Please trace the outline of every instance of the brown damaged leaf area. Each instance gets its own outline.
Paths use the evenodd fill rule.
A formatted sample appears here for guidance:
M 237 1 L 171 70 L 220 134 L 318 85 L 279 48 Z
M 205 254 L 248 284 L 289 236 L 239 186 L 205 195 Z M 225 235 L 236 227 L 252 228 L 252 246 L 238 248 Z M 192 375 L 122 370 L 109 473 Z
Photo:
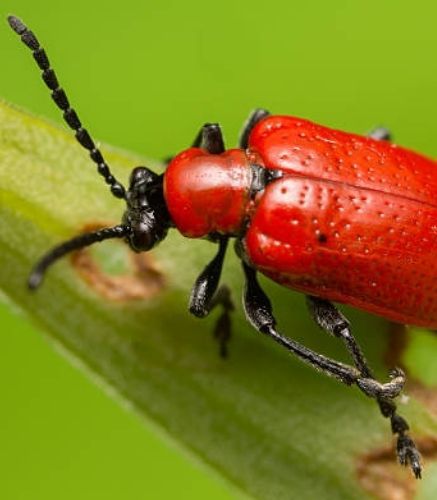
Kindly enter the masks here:
M 105 299 L 117 302 L 125 302 L 135 300 L 148 299 L 158 294 L 165 286 L 165 278 L 162 271 L 154 260 L 149 254 L 141 253 L 128 252 L 128 272 L 124 274 L 115 276 L 105 273 L 87 248 L 74 252 L 71 256 L 71 262 L 78 274 L 94 291 Z M 95 222 L 89 223 L 82 227 L 81 232 L 86 232 L 93 231 L 112 225 Z
M 367 454 L 360 458 L 357 467 L 357 475 L 360 483 L 364 490 L 381 500 L 414 500 L 420 482 L 413 477 L 410 472 L 401 468 L 397 462 L 393 448 L 387 447 L 375 450 Z M 434 435 L 415 440 L 419 448 L 426 467 L 426 461 L 437 460 L 437 439 Z

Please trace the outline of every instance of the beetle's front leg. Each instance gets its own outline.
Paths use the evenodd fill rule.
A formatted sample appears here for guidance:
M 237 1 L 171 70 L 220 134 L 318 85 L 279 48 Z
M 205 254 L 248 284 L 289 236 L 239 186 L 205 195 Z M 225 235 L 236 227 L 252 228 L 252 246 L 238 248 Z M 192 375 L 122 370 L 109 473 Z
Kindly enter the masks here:
M 388 384 L 380 384 L 372 378 L 371 374 L 357 345 L 353 356 L 358 362 L 359 367 L 355 368 L 322 355 L 281 334 L 276 328 L 276 321 L 273 315 L 270 301 L 259 285 L 256 276 L 256 271 L 243 262 L 243 268 L 245 275 L 245 288 L 243 301 L 247 319 L 259 331 L 267 335 L 304 361 L 326 374 L 334 377 L 348 385 L 356 384 L 367 396 L 376 398 L 383 415 L 391 420 L 392 432 L 398 434 L 397 449 L 398 458 L 402 465 L 409 465 L 417 478 L 421 477 L 421 470 L 420 455 L 412 439 L 407 435 L 408 425 L 406 421 L 396 413 L 396 406 L 391 399 L 398 395 L 403 385 L 403 374 L 396 372 L 392 381 Z
M 222 313 L 216 323 L 213 333 L 215 338 L 218 340 L 220 348 L 220 356 L 223 358 L 227 357 L 228 351 L 228 344 L 231 334 L 231 313 L 234 309 L 230 294 L 229 288 L 225 285 L 218 287 L 224 259 L 228 243 L 228 237 L 220 237 L 219 242 L 219 248 L 216 255 L 208 264 L 199 276 L 193 286 L 189 302 L 189 311 L 197 317 L 202 318 L 206 316 L 216 307 L 221 305 L 223 309 Z

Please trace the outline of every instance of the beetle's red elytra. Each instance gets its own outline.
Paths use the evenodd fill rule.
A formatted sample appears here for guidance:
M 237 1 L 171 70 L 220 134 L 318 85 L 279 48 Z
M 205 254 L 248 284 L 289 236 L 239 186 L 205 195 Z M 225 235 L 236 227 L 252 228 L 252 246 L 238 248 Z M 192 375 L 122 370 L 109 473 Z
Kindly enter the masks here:
M 262 158 L 266 167 L 282 170 L 285 176 L 276 183 L 267 187 L 246 235 L 246 246 L 250 261 L 258 269 L 276 281 L 306 293 L 349 304 L 398 322 L 437 328 L 437 263 L 435 251 L 437 247 L 437 162 L 388 142 L 332 130 L 307 121 L 286 117 L 271 117 L 260 123 L 251 134 L 249 144 Z
M 31 51 L 54 101 L 81 146 L 86 149 L 114 196 L 125 201 L 126 207 L 121 224 L 79 235 L 51 249 L 36 263 L 29 277 L 29 287 L 36 290 L 50 266 L 69 252 L 112 238 L 123 238 L 135 252 L 149 251 L 165 238 L 169 229 L 175 229 L 188 238 L 206 238 L 217 245 L 217 252 L 197 278 L 190 297 L 189 311 L 197 317 L 204 317 L 219 305 L 221 311 L 215 331 L 222 357 L 226 357 L 231 328 L 231 313 L 234 308 L 228 287 L 218 285 L 229 240 L 233 237 L 245 280 L 243 303 L 246 316 L 251 325 L 308 364 L 347 385 L 355 385 L 367 396 L 376 400 L 382 415 L 390 420 L 392 432 L 397 436 L 397 454 L 400 464 L 409 466 L 418 479 L 422 469 L 419 451 L 408 433 L 409 425 L 398 413 L 394 400 L 404 388 L 405 376 L 400 369 L 393 370 L 387 383 L 377 382 L 351 330 L 350 323 L 331 301 L 348 304 L 397 322 L 437 328 L 437 163 L 423 156 L 393 144 L 387 129 L 377 128 L 365 137 L 330 129 L 303 119 L 286 116 L 271 116 L 266 110 L 258 109 L 251 114 L 242 131 L 237 149 L 226 150 L 219 125 L 207 123 L 201 128 L 191 147 L 170 160 L 165 173 L 160 175 L 143 166 L 133 168 L 127 190 L 113 175 L 101 152 L 73 109 L 51 66 L 46 53 L 33 33 L 17 17 L 9 16 L 9 24 Z M 311 350 L 278 331 L 270 301 L 258 283 L 257 271 L 277 282 L 305 294 L 309 312 L 322 330 L 340 339 L 348 351 L 353 365 L 342 363 Z

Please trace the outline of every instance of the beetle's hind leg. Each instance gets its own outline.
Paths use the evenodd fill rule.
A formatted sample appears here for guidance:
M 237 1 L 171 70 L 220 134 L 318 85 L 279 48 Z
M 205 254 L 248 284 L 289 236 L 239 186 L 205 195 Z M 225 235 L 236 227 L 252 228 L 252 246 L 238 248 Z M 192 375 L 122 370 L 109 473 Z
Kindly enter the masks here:
M 404 379 L 402 373 L 396 372 L 391 382 L 384 384 L 380 384 L 373 379 L 362 354 L 358 354 L 358 345 L 352 354 L 359 367 L 353 367 L 324 356 L 281 334 L 276 327 L 276 320 L 273 314 L 270 301 L 258 283 L 255 270 L 243 262 L 243 269 L 245 276 L 245 284 L 243 302 L 247 319 L 258 331 L 267 335 L 307 364 L 347 385 L 356 384 L 366 395 L 376 398 L 384 416 L 390 417 L 393 432 L 398 435 L 397 449 L 399 460 L 403 465 L 409 465 L 418 479 L 421 475 L 420 456 L 414 443 L 406 433 L 408 429 L 408 425 L 404 419 L 396 414 L 396 407 L 392 400 L 402 390 Z
M 228 355 L 228 345 L 231 335 L 231 314 L 234 309 L 234 305 L 231 299 L 230 290 L 225 284 L 218 288 L 218 287 L 228 242 L 228 237 L 219 237 L 219 247 L 217 252 L 213 259 L 209 262 L 197 279 L 192 290 L 189 303 L 189 311 L 197 317 L 201 318 L 205 317 L 214 309 L 218 306 L 222 306 L 223 310 L 216 323 L 213 332 L 214 338 L 218 341 L 220 356 L 225 359 Z
M 397 414 L 397 407 L 393 400 L 402 391 L 405 381 L 405 376 L 401 369 L 394 369 L 390 374 L 391 381 L 383 385 L 375 379 L 372 371 L 369 367 L 360 347 L 352 334 L 349 321 L 345 317 L 331 302 L 312 296 L 307 296 L 307 304 L 313 318 L 320 328 L 331 335 L 341 339 L 345 345 L 356 367 L 360 372 L 362 378 L 356 381 L 358 386 L 367 396 L 376 399 L 383 417 L 390 419 L 392 432 L 398 435 L 397 442 L 397 452 L 399 461 L 403 465 L 410 464 L 416 477 L 420 478 L 421 474 L 420 455 L 414 442 L 407 434 L 409 427 L 405 419 Z

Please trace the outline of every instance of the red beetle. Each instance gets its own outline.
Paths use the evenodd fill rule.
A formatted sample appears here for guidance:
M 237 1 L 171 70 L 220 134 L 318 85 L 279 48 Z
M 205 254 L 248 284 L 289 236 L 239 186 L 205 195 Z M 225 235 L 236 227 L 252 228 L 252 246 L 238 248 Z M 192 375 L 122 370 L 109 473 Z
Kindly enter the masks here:
M 383 384 L 376 381 L 351 331 L 349 322 L 330 301 L 345 303 L 398 322 L 437 328 L 437 267 L 435 251 L 437 239 L 437 164 L 426 157 L 392 144 L 387 130 L 379 128 L 365 137 L 329 129 L 306 120 L 285 116 L 273 116 L 261 109 L 254 111 L 244 127 L 238 149 L 225 150 L 221 130 L 217 124 L 204 125 L 190 148 L 171 160 L 164 174 L 159 175 L 142 166 L 133 169 L 128 191 L 114 178 L 101 153 L 73 110 L 50 65 L 46 54 L 32 32 L 16 17 L 9 16 L 9 24 L 31 50 L 54 100 L 81 145 L 85 148 L 114 195 L 126 201 L 127 207 L 120 225 L 80 235 L 52 249 L 36 264 L 29 278 L 30 289 L 38 288 L 48 267 L 69 252 L 109 238 L 124 238 L 135 252 L 148 251 L 163 239 L 172 226 L 188 238 L 207 238 L 218 245 L 218 252 L 197 279 L 190 298 L 190 312 L 199 317 L 205 316 L 218 304 L 224 308 L 217 327 L 223 356 L 230 330 L 229 315 L 232 306 L 227 289 L 218 285 L 229 238 L 234 237 L 245 277 L 244 306 L 247 319 L 259 331 L 269 336 L 307 363 L 348 385 L 355 384 L 368 396 L 376 400 L 384 417 L 390 418 L 393 433 L 397 435 L 397 452 L 400 463 L 411 467 L 416 477 L 421 477 L 420 456 L 414 443 L 407 433 L 409 424 L 397 413 L 394 399 L 402 390 L 406 378 L 400 370 L 393 370 L 390 382 Z M 322 329 L 342 340 L 349 351 L 354 366 L 346 365 L 312 351 L 278 332 L 270 302 L 257 281 L 257 270 L 284 286 L 305 292 L 311 314 Z

